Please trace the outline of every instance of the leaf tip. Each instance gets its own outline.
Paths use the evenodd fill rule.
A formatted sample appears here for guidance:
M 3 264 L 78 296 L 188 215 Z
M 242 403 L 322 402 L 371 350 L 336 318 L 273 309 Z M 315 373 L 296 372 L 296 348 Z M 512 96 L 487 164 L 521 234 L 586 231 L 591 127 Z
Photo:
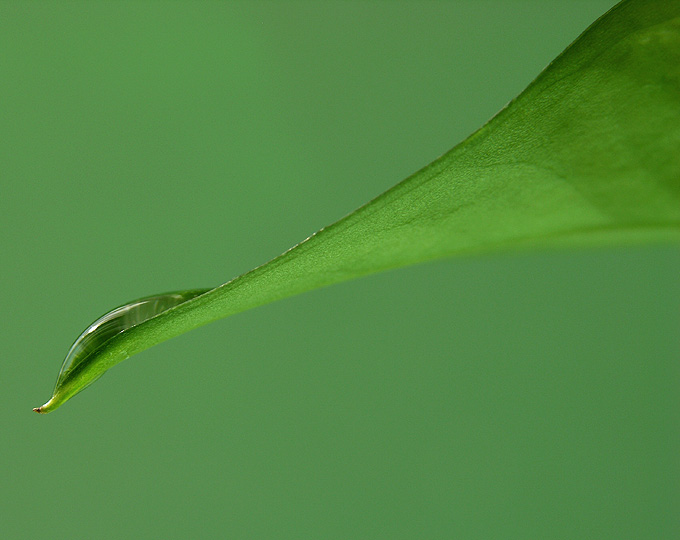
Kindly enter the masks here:
M 50 412 L 55 409 L 58 405 L 55 402 L 54 395 L 49 401 L 42 405 L 33 409 L 34 412 L 41 414 L 45 414 Z

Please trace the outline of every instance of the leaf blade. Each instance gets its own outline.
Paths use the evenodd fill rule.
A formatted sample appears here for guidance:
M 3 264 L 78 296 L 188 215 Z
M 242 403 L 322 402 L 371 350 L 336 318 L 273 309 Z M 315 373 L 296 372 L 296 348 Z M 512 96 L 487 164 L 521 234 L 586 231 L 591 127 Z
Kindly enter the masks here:
M 298 293 L 383 270 L 454 255 L 533 247 L 680 239 L 680 1 L 626 0 L 595 22 L 520 95 L 476 133 L 431 164 L 336 223 L 324 229 L 268 263 L 229 282 L 115 335 L 65 377 L 41 412 L 52 411 L 119 362 L 151 346 L 208 323 Z

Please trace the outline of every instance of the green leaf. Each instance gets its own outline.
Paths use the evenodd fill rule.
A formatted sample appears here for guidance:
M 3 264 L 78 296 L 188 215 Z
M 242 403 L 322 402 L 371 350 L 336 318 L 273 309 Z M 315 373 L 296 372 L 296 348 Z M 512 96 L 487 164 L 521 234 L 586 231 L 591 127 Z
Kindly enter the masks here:
M 116 320 L 112 327 L 99 324 L 92 334 L 81 335 L 65 362 L 51 399 L 36 412 L 51 412 L 119 362 L 158 343 L 218 319 L 309 290 L 383 270 L 454 255 L 516 249 L 676 240 L 680 239 L 680 0 L 625 0 L 593 24 L 520 95 L 476 133 L 431 164 L 341 220 L 325 228 L 273 260 L 215 289 L 174 294 L 175 302 L 146 304 L 136 319 L 124 320 L 115 316 L 140 309 L 138 301 L 105 315 L 103 321 Z

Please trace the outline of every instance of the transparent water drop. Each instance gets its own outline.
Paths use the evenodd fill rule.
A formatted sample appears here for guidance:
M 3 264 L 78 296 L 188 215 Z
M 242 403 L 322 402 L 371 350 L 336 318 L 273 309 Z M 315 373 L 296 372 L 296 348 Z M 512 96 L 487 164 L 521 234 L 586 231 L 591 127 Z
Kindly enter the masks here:
M 80 364 L 91 354 L 119 333 L 148 320 L 157 315 L 206 292 L 211 289 L 193 290 L 176 292 L 142 298 L 118 307 L 107 313 L 96 320 L 85 329 L 75 341 L 69 350 L 63 363 L 57 379 L 57 384 L 71 370 Z

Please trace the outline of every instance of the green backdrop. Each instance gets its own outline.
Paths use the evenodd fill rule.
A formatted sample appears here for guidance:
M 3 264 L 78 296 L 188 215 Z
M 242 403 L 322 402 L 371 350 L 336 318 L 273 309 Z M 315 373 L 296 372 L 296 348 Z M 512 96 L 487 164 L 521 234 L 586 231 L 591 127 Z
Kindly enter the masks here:
M 271 258 L 370 199 L 443 153 L 492 116 L 614 1 L 514 1 L 257 3 L 207 2 L 1 2 L 0 8 L 0 164 L 2 237 L 0 535 L 9 539 L 232 538 L 417 539 L 677 538 L 680 530 L 680 365 L 679 358 L 680 252 L 676 246 L 543 253 L 451 260 L 391 272 L 303 295 L 222 321 L 163 344 L 125 362 L 55 413 L 41 417 L 30 410 L 47 399 L 67 348 L 85 326 L 102 313 L 133 298 L 170 290 L 217 285 Z

